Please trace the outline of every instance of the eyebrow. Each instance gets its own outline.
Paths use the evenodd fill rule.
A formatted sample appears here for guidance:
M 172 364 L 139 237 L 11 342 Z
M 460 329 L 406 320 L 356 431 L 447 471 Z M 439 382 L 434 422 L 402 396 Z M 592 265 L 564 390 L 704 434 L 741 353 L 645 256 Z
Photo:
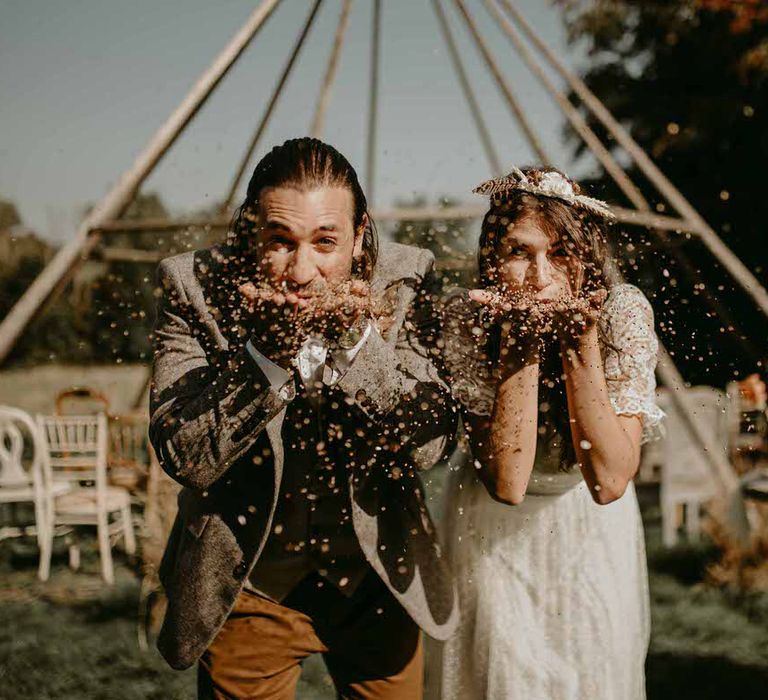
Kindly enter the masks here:
M 290 230 L 288 226 L 281 222 L 276 220 L 271 219 L 266 221 L 265 228 L 279 229 L 284 231 L 288 231 Z

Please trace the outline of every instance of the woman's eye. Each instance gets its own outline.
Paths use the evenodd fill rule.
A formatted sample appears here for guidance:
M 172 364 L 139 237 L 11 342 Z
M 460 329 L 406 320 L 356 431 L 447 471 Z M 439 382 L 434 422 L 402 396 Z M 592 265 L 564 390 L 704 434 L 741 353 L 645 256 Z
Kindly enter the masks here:
M 556 249 L 550 254 L 554 257 L 567 257 L 570 255 L 568 250 L 566 248 L 562 247 L 557 249 Z
M 522 257 L 526 255 L 526 249 L 521 246 L 514 246 L 509 249 L 508 255 L 512 257 Z

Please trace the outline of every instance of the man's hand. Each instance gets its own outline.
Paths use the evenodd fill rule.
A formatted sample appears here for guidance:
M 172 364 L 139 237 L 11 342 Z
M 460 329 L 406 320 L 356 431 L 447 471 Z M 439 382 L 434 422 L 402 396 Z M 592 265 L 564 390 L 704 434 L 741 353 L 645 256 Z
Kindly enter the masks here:
M 298 324 L 310 335 L 316 335 L 324 338 L 334 346 L 340 339 L 365 323 L 367 319 L 374 317 L 376 312 L 369 285 L 362 280 L 350 280 L 339 284 L 322 288 L 312 295 L 301 300 L 307 303 L 301 307 L 298 314 Z
M 238 290 L 251 317 L 250 327 L 256 344 L 260 352 L 284 369 L 291 370 L 291 361 L 296 355 L 306 336 L 300 334 L 296 319 L 304 301 L 295 294 L 282 292 L 272 288 L 248 282 L 240 286 Z

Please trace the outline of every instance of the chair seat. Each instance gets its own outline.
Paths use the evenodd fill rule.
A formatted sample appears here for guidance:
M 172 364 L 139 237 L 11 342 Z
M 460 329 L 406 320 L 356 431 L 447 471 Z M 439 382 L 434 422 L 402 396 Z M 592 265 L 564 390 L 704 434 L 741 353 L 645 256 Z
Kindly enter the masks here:
M 64 515 L 87 514 L 97 514 L 96 490 L 91 488 L 80 488 L 56 497 L 55 509 L 56 513 Z M 105 506 L 108 511 L 115 511 L 130 505 L 130 496 L 128 491 L 119 487 L 109 486 L 105 488 Z
M 35 501 L 35 489 L 31 486 L 19 486 L 21 487 L 4 488 L 0 489 L 0 503 L 10 503 L 28 501 Z M 69 491 L 71 488 L 70 484 L 63 482 L 58 483 L 54 483 L 51 488 L 51 492 L 54 497 L 61 495 Z

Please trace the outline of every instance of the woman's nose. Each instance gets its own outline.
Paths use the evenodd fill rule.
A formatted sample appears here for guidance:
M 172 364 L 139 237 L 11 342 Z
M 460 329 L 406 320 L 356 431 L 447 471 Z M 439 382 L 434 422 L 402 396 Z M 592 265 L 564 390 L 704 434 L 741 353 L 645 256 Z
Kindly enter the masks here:
M 552 269 L 551 264 L 545 256 L 536 259 L 533 268 L 533 282 L 537 289 L 542 290 L 551 284 L 552 280 Z

